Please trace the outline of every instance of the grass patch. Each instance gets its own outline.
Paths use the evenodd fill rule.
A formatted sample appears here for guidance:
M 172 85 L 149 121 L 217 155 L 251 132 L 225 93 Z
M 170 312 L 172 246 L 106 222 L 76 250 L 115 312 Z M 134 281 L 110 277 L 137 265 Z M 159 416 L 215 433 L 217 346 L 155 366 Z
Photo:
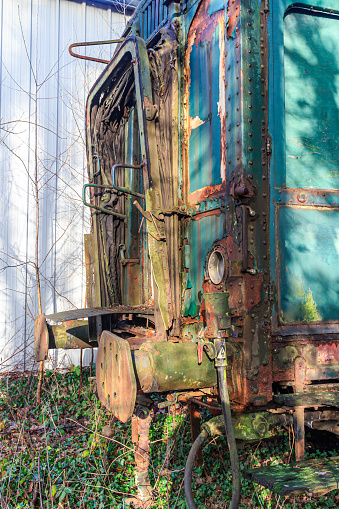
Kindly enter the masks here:
M 99 509 L 110 508 L 123 509 L 127 506 L 123 499 L 135 495 L 134 480 L 134 457 L 130 425 L 117 422 L 99 402 L 93 390 L 86 369 L 83 374 L 82 391 L 79 390 L 80 380 L 78 367 L 68 372 L 47 372 L 44 380 L 41 407 L 36 404 L 36 377 L 31 375 L 7 376 L 0 379 L 0 508 L 21 509 L 35 507 L 54 509 L 68 508 Z M 154 508 L 181 509 L 186 507 L 183 484 L 184 467 L 191 443 L 189 416 L 184 407 L 176 417 L 157 410 L 151 429 L 151 481 L 154 488 Z M 225 439 L 221 437 L 210 442 L 204 449 L 204 467 L 195 469 L 193 482 L 196 501 L 200 509 L 228 508 L 231 496 L 230 463 Z M 339 506 L 338 490 L 316 500 L 306 496 L 281 500 L 270 492 L 243 478 L 241 507 L 276 509 L 281 508 L 289 509 L 296 508 L 314 509 Z M 290 436 L 285 430 L 274 438 L 260 444 L 246 445 L 240 452 L 241 469 L 288 461 L 291 449 Z M 115 432 L 112 439 L 103 438 L 101 429 L 109 423 Z M 211 416 L 207 410 L 202 410 L 202 420 L 208 420 Z

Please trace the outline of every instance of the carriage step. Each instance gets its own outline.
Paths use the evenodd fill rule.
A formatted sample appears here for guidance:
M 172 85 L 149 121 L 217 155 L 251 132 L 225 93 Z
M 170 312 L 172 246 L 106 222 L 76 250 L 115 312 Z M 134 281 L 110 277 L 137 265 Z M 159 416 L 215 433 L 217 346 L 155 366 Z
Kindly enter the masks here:
M 71 310 L 48 315 L 46 317 L 48 323 L 59 323 L 72 320 L 75 320 L 100 316 L 114 314 L 154 314 L 154 307 L 145 305 L 133 306 L 120 305 L 116 305 L 112 307 L 93 308 L 75 309 Z
M 313 459 L 295 463 L 277 465 L 252 469 L 245 472 L 245 475 L 254 482 L 263 486 L 282 496 L 293 494 L 299 494 L 320 495 L 335 489 L 339 489 L 339 457 L 333 457 L 331 458 L 325 458 Z
M 332 391 L 324 391 L 304 393 L 284 394 L 275 395 L 273 400 L 282 405 L 292 407 L 302 406 L 306 407 L 321 406 L 332 406 L 339 407 L 339 390 L 334 390 Z

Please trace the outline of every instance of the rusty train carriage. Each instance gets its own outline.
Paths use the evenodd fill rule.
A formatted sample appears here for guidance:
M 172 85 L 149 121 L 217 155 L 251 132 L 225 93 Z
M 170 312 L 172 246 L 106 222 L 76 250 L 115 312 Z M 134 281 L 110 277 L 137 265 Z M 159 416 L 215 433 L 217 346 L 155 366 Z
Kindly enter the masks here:
M 251 439 L 268 436 L 272 426 L 294 423 L 299 479 L 283 467 L 250 471 L 252 478 L 282 494 L 306 490 L 315 493 L 338 487 L 336 461 L 313 464 L 304 460 L 304 425 L 338 432 L 339 325 L 338 208 L 339 201 L 338 144 L 339 9 L 336 0 L 316 0 L 297 3 L 287 0 L 147 0 L 142 2 L 126 29 L 118 49 L 89 94 L 86 112 L 86 127 L 89 182 L 84 188 L 84 203 L 92 209 L 92 234 L 85 236 L 88 309 L 38 317 L 36 331 L 37 361 L 45 358 L 49 348 L 99 346 L 96 373 L 98 393 L 103 404 L 124 423 L 132 417 L 133 438 L 136 443 L 136 481 L 141 502 L 152 497 L 148 473 L 148 431 L 151 420 L 150 402 L 143 394 L 169 391 L 168 405 L 185 400 L 190 406 L 195 441 L 186 470 L 186 494 L 189 507 L 195 507 L 190 484 L 192 462 L 205 436 L 226 431 L 232 459 L 233 493 L 231 507 L 237 507 L 239 496 L 239 476 L 234 438 Z M 207 405 L 216 413 L 225 415 L 212 418 L 199 436 L 196 414 L 197 405 Z M 328 475 L 313 476 L 324 467 Z M 232 410 L 230 415 L 227 388 Z

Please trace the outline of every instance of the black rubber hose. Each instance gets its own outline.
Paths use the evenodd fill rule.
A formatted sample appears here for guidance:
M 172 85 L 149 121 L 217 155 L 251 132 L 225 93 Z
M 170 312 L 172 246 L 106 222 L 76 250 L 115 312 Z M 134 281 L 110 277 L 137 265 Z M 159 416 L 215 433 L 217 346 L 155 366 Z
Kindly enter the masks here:
M 239 461 L 233 427 L 227 383 L 226 374 L 226 367 L 217 367 L 218 380 L 219 386 L 219 393 L 221 401 L 223 415 L 225 423 L 226 433 L 230 456 L 232 473 L 232 498 L 230 506 L 230 509 L 236 509 L 239 507 L 241 491 L 240 478 L 240 472 Z
M 232 420 L 226 376 L 226 367 L 217 367 L 218 380 L 219 386 L 219 392 L 225 424 L 226 433 L 230 455 L 232 474 L 232 498 L 230 506 L 230 509 L 236 509 L 239 507 L 241 491 L 240 480 L 240 472 L 239 461 L 233 429 Z M 200 448 L 208 436 L 207 430 L 203 430 L 193 444 L 189 453 L 186 464 L 184 481 L 186 501 L 189 509 L 198 509 L 194 501 L 192 490 L 192 474 L 195 458 Z
M 198 509 L 194 501 L 192 490 L 192 473 L 195 459 L 198 452 L 204 442 L 208 436 L 208 432 L 204 429 L 197 438 L 193 444 L 190 450 L 187 460 L 185 470 L 185 474 L 184 481 L 186 501 L 189 509 Z

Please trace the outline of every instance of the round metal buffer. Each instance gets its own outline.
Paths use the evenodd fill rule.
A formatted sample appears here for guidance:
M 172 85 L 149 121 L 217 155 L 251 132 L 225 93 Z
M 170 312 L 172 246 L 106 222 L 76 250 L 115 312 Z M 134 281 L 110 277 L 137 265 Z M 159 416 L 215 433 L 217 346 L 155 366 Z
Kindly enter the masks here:
M 47 359 L 48 353 L 49 341 L 49 337 L 47 323 L 46 318 L 44 314 L 40 314 L 35 320 L 34 337 L 34 341 L 35 357 L 37 362 L 42 361 Z
M 108 331 L 104 331 L 101 336 L 96 359 L 96 379 L 98 395 L 101 402 L 116 418 L 125 423 L 132 415 L 135 404 L 137 389 L 136 380 L 133 367 L 131 353 L 129 343 L 123 339 Z

